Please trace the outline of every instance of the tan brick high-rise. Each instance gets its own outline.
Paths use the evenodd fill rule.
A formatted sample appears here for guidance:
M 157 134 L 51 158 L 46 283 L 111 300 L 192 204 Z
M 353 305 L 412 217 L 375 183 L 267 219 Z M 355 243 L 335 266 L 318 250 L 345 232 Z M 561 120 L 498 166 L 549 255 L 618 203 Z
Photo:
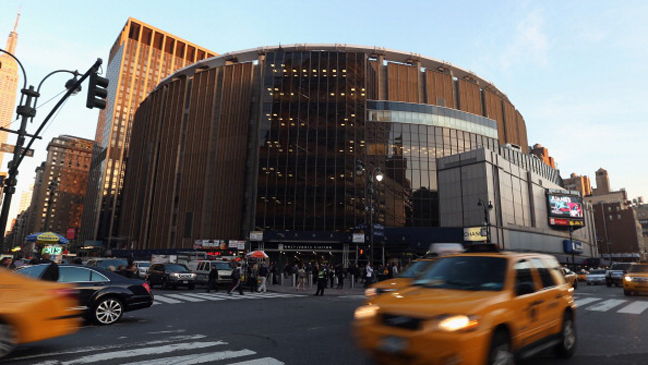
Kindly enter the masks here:
M 106 109 L 100 112 L 96 133 L 96 144 L 94 149 L 80 236 L 80 240 L 97 240 L 114 243 L 120 241 L 117 236 L 121 198 L 124 175 L 129 153 L 130 132 L 134 115 L 140 103 L 158 83 L 177 70 L 201 60 L 213 57 L 218 54 L 130 17 L 111 49 L 105 75 L 110 80 Z

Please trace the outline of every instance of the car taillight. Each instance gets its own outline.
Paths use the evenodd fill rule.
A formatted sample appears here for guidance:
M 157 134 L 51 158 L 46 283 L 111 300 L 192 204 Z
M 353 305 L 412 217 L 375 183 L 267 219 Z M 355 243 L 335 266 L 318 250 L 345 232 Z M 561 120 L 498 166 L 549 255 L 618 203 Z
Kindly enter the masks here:
M 144 282 L 146 283 L 143 283 L 142 285 L 150 295 L 151 292 L 151 289 L 148 283 Z

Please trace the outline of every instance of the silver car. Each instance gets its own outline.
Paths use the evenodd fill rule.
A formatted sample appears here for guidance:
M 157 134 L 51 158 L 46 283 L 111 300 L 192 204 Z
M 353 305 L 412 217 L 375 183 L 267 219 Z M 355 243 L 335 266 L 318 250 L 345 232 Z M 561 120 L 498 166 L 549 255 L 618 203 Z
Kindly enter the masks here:
M 587 274 L 586 279 L 587 286 L 588 285 L 606 284 L 605 283 L 605 270 L 604 270 L 596 269 L 598 270 L 594 270 Z

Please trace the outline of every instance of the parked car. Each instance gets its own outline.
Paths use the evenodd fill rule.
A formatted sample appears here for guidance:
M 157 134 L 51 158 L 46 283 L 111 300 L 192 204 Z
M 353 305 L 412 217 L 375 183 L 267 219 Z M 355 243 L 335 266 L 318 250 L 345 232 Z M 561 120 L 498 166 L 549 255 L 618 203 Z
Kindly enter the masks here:
M 133 262 L 137 269 L 137 276 L 142 279 L 146 279 L 148 275 L 148 270 L 151 264 L 150 261 L 135 261 Z
M 553 348 L 559 357 L 571 357 L 576 350 L 575 303 L 572 294 L 574 289 L 565 280 L 559 264 L 554 256 L 540 254 L 504 252 L 470 252 L 470 247 L 467 253 L 441 257 L 408 288 L 376 296 L 370 304 L 361 306 L 355 310 L 353 326 L 356 343 L 381 364 L 465 364 L 476 365 L 513 363 L 513 359 L 531 356 L 542 349 Z
M 220 260 L 196 260 L 188 263 L 187 266 L 190 270 L 196 274 L 196 284 L 206 284 L 208 281 L 208 276 L 212 267 L 216 267 L 218 271 L 218 285 L 229 285 L 232 280 L 231 276 L 232 272 L 231 262 Z
M 109 325 L 118 321 L 122 316 L 124 312 L 151 307 L 154 297 L 149 286 L 145 281 L 127 278 L 107 270 L 96 267 L 69 264 L 67 265 L 59 265 L 59 282 L 71 284 L 79 293 L 79 300 L 86 317 L 102 325 Z M 39 279 L 49 264 L 39 264 L 18 269 L 17 273 Z
M 606 283 L 606 271 L 602 269 L 595 269 L 587 274 L 586 281 L 587 285 L 591 285 L 604 284 Z
M 81 323 L 80 317 L 82 313 L 79 308 L 78 298 L 74 289 L 69 285 L 38 280 L 14 273 L 4 268 L 0 268 L 0 358 L 8 354 L 18 345 L 29 343 L 71 334 L 77 331 Z
M 121 267 L 126 268 L 129 262 L 125 259 L 117 258 L 96 258 L 94 259 L 90 259 L 84 264 L 92 267 L 97 267 L 108 270 L 112 271 L 117 270 Z M 112 266 L 113 270 L 109 270 Z
M 630 267 L 631 263 L 623 262 L 619 263 L 613 263 L 610 267 L 605 273 L 605 283 L 609 288 L 613 284 L 616 286 L 623 286 L 623 279 L 624 275 Z
M 155 285 L 161 285 L 163 289 L 176 288 L 179 286 L 186 286 L 191 290 L 195 289 L 196 279 L 196 274 L 190 271 L 184 264 L 170 263 L 165 263 L 161 264 L 153 264 L 149 269 L 148 281 L 151 288 Z
M 624 294 L 627 296 L 634 294 L 644 293 L 648 293 L 648 264 L 644 263 L 639 263 L 630 266 L 627 272 L 624 277 L 623 284 Z

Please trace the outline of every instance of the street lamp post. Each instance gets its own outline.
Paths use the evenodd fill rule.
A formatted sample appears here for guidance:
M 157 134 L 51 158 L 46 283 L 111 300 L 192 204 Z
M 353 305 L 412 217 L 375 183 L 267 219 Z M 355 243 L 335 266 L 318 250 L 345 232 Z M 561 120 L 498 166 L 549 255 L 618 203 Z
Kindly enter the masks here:
M 374 235 L 375 231 L 374 224 L 374 205 L 373 201 L 374 197 L 374 181 L 381 182 L 385 176 L 379 167 L 374 167 L 372 170 L 370 175 L 366 177 L 367 193 L 369 202 L 364 207 L 365 211 L 369 216 L 368 233 L 369 231 L 369 251 L 370 263 L 373 267 L 374 249 Z M 366 169 L 364 165 L 361 161 L 358 161 L 356 169 L 357 175 L 362 175 Z M 384 252 L 383 254 L 383 264 L 384 262 Z M 367 220 L 365 215 L 365 217 L 365 223 Z
M 484 215 L 484 223 L 486 226 L 486 241 L 489 245 L 491 243 L 490 222 L 490 210 L 494 209 L 490 200 L 487 205 L 481 198 L 480 198 L 477 205 L 483 207 Z
M 79 73 L 75 71 L 61 70 L 54 71 L 43 78 L 40 82 L 37 91 L 31 85 L 27 89 L 27 75 L 21 62 L 12 54 L 0 48 L 0 52 L 8 55 L 14 59 L 20 67 L 24 76 L 22 92 L 19 106 L 17 108 L 17 113 L 21 118 L 20 130 L 16 131 L 0 128 L 4 131 L 18 134 L 12 160 L 8 162 L 8 170 L 4 185 L 4 196 L 0 213 L 0 229 L 2 232 L 2 252 L 5 248 L 4 236 L 10 208 L 12 196 L 15 192 L 15 187 L 17 183 L 18 168 L 34 142 L 39 137 L 39 133 L 42 131 L 49 120 L 61 106 L 70 96 L 79 92 L 81 83 L 92 73 L 96 73 L 103 61 L 99 58 L 90 69 L 78 79 Z M 33 135 L 26 132 L 27 123 L 32 120 L 36 114 L 36 105 L 37 99 L 40 95 L 40 88 L 45 80 L 52 75 L 60 72 L 64 72 L 73 74 L 74 78 L 66 83 L 67 92 L 50 111 L 37 130 Z M 26 136 L 32 137 L 27 146 L 23 148 Z
M 571 248 L 572 264 L 575 265 L 575 256 L 573 240 L 573 233 L 574 229 L 573 226 L 569 226 L 569 243 Z

